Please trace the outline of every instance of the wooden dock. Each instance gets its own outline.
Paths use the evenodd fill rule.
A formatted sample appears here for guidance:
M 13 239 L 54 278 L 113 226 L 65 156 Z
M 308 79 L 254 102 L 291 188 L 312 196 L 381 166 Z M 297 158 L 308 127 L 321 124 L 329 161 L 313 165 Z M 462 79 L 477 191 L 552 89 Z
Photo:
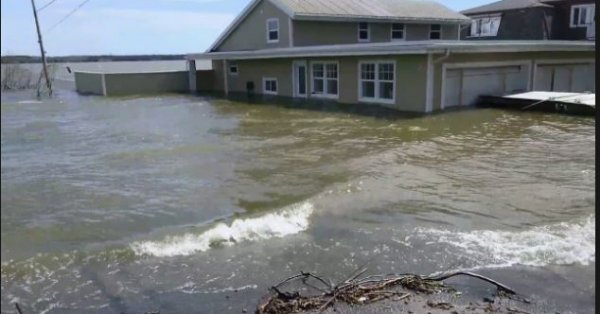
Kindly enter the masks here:
M 589 115 L 596 116 L 595 101 L 595 93 L 578 93 L 556 92 L 534 91 L 524 93 L 502 96 L 480 96 L 477 105 L 478 107 L 497 108 L 509 109 L 523 111 L 536 111 L 551 112 L 576 115 Z

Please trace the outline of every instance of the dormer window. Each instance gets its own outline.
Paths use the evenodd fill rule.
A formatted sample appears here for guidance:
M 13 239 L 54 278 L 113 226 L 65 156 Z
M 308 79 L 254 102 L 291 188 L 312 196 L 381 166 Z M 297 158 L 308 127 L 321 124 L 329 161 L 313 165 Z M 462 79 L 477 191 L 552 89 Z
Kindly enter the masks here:
M 430 25 L 430 34 L 429 38 L 433 40 L 441 39 L 441 25 L 439 24 L 434 24 Z
M 370 34 L 369 23 L 364 22 L 360 22 L 358 26 L 358 41 L 361 42 L 369 42 L 370 40 Z
M 267 43 L 275 43 L 279 42 L 279 19 L 277 18 L 269 18 L 271 19 L 267 19 Z
M 404 40 L 405 38 L 405 24 L 401 23 L 393 23 L 391 27 L 391 40 Z
M 584 5 L 573 5 L 571 8 L 571 17 L 570 26 L 571 28 L 576 27 L 583 27 L 587 26 L 595 21 L 595 4 L 586 4 Z

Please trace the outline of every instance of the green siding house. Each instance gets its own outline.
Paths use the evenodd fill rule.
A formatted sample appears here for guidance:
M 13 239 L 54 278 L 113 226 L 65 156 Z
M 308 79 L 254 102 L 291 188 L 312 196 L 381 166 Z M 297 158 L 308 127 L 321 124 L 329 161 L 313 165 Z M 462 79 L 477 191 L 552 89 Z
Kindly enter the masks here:
M 431 112 L 451 107 L 472 105 L 480 95 L 501 95 L 532 90 L 563 91 L 595 91 L 595 43 L 566 41 L 460 41 L 460 32 L 472 23 L 469 18 L 433 1 L 411 0 L 253 0 L 241 13 L 206 52 L 187 55 L 190 71 L 190 90 L 195 91 L 215 91 L 225 95 L 250 94 L 265 97 L 279 96 L 309 100 L 322 100 L 353 104 L 376 104 L 402 111 L 417 112 Z M 212 59 L 213 69 L 211 73 L 195 74 L 195 60 Z

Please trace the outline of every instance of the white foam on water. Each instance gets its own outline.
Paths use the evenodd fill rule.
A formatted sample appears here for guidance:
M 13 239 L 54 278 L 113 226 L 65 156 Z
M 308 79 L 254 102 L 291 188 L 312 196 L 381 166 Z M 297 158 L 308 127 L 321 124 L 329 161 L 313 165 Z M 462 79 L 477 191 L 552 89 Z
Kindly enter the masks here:
M 222 223 L 200 234 L 189 233 L 178 236 L 171 236 L 162 241 L 145 241 L 132 243 L 131 248 L 137 255 L 148 255 L 160 257 L 187 255 L 206 251 L 216 245 L 224 245 L 229 246 L 244 241 L 255 241 L 295 234 L 307 229 L 309 225 L 309 218 L 314 210 L 313 203 L 305 202 L 285 208 L 280 211 L 255 218 L 236 219 L 229 225 Z
M 468 232 L 456 232 L 445 230 L 418 228 L 416 230 L 418 238 L 430 240 L 435 239 L 435 242 L 448 244 L 462 250 L 468 257 L 476 262 L 474 269 L 486 267 L 492 268 L 507 267 L 515 265 L 535 266 L 580 264 L 587 265 L 595 261 L 595 216 L 592 215 L 578 222 L 570 223 L 565 222 L 552 225 L 536 227 L 529 230 L 516 232 L 483 230 Z

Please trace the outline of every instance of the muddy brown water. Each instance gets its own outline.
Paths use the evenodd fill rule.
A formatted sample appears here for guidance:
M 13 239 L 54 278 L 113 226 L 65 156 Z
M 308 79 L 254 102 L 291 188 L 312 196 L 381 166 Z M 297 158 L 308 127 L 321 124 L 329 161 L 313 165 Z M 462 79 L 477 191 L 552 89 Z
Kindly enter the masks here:
M 539 304 L 540 311 L 591 313 L 595 308 L 595 122 L 593 118 L 484 109 L 411 117 L 376 116 L 284 104 L 254 104 L 190 95 L 114 98 L 76 95 L 72 90 L 59 90 L 55 98 L 37 101 L 29 91 L 1 93 L 1 247 L 2 313 L 14 313 L 13 302 L 19 302 L 25 313 L 139 313 L 158 310 L 162 313 L 214 313 L 252 311 L 269 286 L 304 269 L 339 281 L 366 262 L 369 273 L 404 272 L 427 274 L 443 270 L 472 269 L 517 289 Z M 465 279 L 451 282 L 479 298 L 494 293 L 492 287 Z

